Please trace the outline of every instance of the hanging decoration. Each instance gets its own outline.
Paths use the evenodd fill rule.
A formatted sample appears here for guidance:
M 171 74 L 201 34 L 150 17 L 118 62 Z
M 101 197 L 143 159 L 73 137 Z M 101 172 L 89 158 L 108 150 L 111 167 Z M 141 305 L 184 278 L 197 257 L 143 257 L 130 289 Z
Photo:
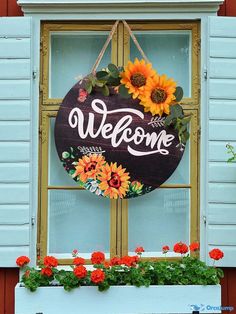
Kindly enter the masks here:
M 65 169 L 78 185 L 98 195 L 113 199 L 136 197 L 147 193 L 158 187 L 170 177 L 178 165 L 183 155 L 186 143 L 189 137 L 188 128 L 190 116 L 185 116 L 182 108 L 179 103 L 183 96 L 183 91 L 174 80 L 158 73 L 147 59 L 127 23 L 123 21 L 143 57 L 142 61 L 136 58 L 133 62 L 129 61 L 125 68 L 110 64 L 104 69 L 97 72 L 97 68 L 117 26 L 118 20 L 113 27 L 109 36 L 90 74 L 73 86 L 63 100 L 58 113 L 55 126 L 55 141 L 59 157 Z

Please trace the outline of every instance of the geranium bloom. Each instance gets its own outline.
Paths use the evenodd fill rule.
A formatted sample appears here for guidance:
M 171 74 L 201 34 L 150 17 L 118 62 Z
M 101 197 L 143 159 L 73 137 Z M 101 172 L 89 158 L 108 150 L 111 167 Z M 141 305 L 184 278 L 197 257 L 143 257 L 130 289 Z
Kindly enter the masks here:
M 58 261 L 55 257 L 51 256 L 46 256 L 44 259 L 44 265 L 48 267 L 57 267 L 58 265 Z
M 220 249 L 216 248 L 214 249 L 212 249 L 209 253 L 210 258 L 215 259 L 213 260 L 218 260 L 223 258 L 224 256 L 223 250 L 222 252 Z
M 84 183 L 86 182 L 88 178 L 95 179 L 96 179 L 96 175 L 99 170 L 101 167 L 105 162 L 104 156 L 103 156 L 100 154 L 93 154 L 89 155 L 86 155 L 79 159 L 78 165 L 75 168 L 76 170 L 74 174 L 73 173 L 73 177 L 75 177 L 79 175 L 80 180 Z
M 199 250 L 200 246 L 198 242 L 194 242 L 190 244 L 189 247 L 190 251 L 194 252 Z
M 136 264 L 138 261 L 138 256 L 124 256 L 121 258 L 121 262 L 120 263 L 125 265 L 129 267 L 136 266 Z
M 105 279 L 105 274 L 101 269 L 97 269 L 93 271 L 92 270 L 91 276 L 91 280 L 92 282 L 97 284 L 98 283 L 102 283 Z
M 175 244 L 173 248 L 174 252 L 182 254 L 184 254 L 188 252 L 188 247 L 185 243 L 179 242 Z
M 42 268 L 41 270 L 41 274 L 47 277 L 51 277 L 53 273 L 52 269 L 49 267 L 45 267 L 47 268 Z
M 76 277 L 78 278 L 82 278 L 86 277 L 87 273 L 87 269 L 82 265 L 77 266 L 76 268 L 74 268 L 73 272 Z
M 85 259 L 80 257 L 76 257 L 75 259 L 74 257 L 73 264 L 78 266 L 79 265 L 84 265 L 85 263 Z
M 29 263 L 30 261 L 29 257 L 25 256 L 21 256 L 16 259 L 16 263 L 19 267 L 23 267 Z
M 123 196 L 125 196 L 129 186 L 129 173 L 124 171 L 126 171 L 126 169 L 121 166 L 117 167 L 117 163 L 111 163 L 110 166 L 107 162 L 101 169 L 99 173 L 98 174 L 98 179 L 102 182 L 99 184 L 99 188 L 103 191 L 104 191 L 104 196 L 108 196 L 112 199 L 117 199 L 118 197 L 123 198 Z
M 167 245 L 166 245 L 162 247 L 162 251 L 164 255 L 165 254 L 170 250 L 170 247 Z
M 151 63 L 147 63 L 143 60 L 139 61 L 137 58 L 136 58 L 133 64 L 130 60 L 125 68 L 125 71 L 120 74 L 121 78 L 121 84 L 124 84 L 127 89 L 129 94 L 132 94 L 133 99 L 136 99 L 139 95 L 143 93 L 148 77 L 150 77 L 154 76 L 156 72 L 152 68 L 152 67 Z
M 175 98 L 174 94 L 176 90 L 176 83 L 171 79 L 167 79 L 167 75 L 155 75 L 154 77 L 147 80 L 147 83 L 143 94 L 139 97 L 141 101 L 140 104 L 144 106 L 144 111 L 146 112 L 150 111 L 153 116 L 157 114 L 161 116 L 163 113 L 169 114 L 170 110 L 169 111 L 169 106 L 174 103 Z
M 136 248 L 135 251 L 136 254 L 140 254 L 140 255 L 145 251 L 143 247 L 141 246 L 140 246 Z
M 99 251 L 97 252 L 93 252 L 91 256 L 91 260 L 92 264 L 100 264 L 104 262 L 105 260 L 105 256 L 103 252 L 99 252 Z
M 121 263 L 121 259 L 117 257 L 113 257 L 110 261 L 110 265 L 113 266 L 122 264 Z

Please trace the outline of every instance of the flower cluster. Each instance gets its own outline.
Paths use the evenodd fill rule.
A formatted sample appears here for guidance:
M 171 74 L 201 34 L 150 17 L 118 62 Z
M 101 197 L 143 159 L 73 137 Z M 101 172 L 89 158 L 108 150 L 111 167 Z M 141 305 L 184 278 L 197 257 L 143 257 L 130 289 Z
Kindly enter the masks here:
M 211 285 L 218 284 L 223 275 L 222 269 L 208 266 L 203 262 L 198 259 L 196 255 L 185 255 L 188 251 L 195 252 L 199 251 L 199 244 L 196 242 L 190 244 L 189 246 L 182 242 L 178 242 L 173 246 L 173 251 L 180 254 L 181 258 L 176 261 L 161 260 L 159 261 L 155 260 L 145 261 L 141 257 L 145 250 L 141 245 L 135 249 L 136 255 L 132 256 L 114 257 L 107 261 L 105 259 L 105 253 L 97 251 L 92 253 L 90 261 L 93 265 L 93 270 L 87 270 L 84 258 L 78 256 L 78 250 L 73 250 L 72 255 L 74 257 L 73 262 L 72 271 L 61 269 L 57 269 L 58 263 L 57 259 L 51 256 L 47 256 L 43 259 L 43 263 L 39 263 L 39 268 L 28 267 L 30 260 L 27 256 L 18 257 L 16 261 L 17 265 L 23 269 L 24 273 L 21 280 L 30 291 L 34 291 L 41 286 L 49 286 L 55 284 L 64 286 L 64 289 L 68 291 L 77 287 L 84 286 L 97 286 L 100 291 L 106 290 L 112 285 L 134 285 L 138 287 L 142 286 L 171 284 L 174 285 L 178 284 L 185 285 Z M 209 252 L 209 255 L 214 261 L 223 258 L 224 254 L 221 250 L 215 248 Z M 166 255 L 170 249 L 169 245 L 164 245 L 161 251 Z
M 121 82 L 128 89 L 128 93 L 131 94 L 134 99 L 139 98 L 141 102 L 139 103 L 144 106 L 144 112 L 150 111 L 154 115 L 159 114 L 161 117 L 163 113 L 167 114 L 171 113 L 170 112 L 169 106 L 176 103 L 175 91 L 177 86 L 173 79 L 168 79 L 166 75 L 161 75 L 157 74 L 155 70 L 152 69 L 152 65 L 149 63 L 147 63 L 143 60 L 140 61 L 136 58 L 133 64 L 130 60 L 121 75 Z
M 95 153 L 91 153 L 84 155 L 80 158 L 76 159 L 74 155 L 76 154 L 76 148 L 73 148 L 73 154 L 71 154 L 68 152 L 63 152 L 62 156 L 62 160 L 65 168 L 69 173 L 75 181 L 79 182 L 80 186 L 98 195 L 101 195 L 112 199 L 123 198 L 127 196 L 134 197 L 142 194 L 147 192 L 143 185 L 138 181 L 134 181 L 130 182 L 129 172 L 124 168 L 120 165 L 118 166 L 116 162 L 107 163 L 102 154 Z M 68 163 L 72 164 L 74 168 L 69 170 Z M 73 161 L 71 159 L 73 155 Z

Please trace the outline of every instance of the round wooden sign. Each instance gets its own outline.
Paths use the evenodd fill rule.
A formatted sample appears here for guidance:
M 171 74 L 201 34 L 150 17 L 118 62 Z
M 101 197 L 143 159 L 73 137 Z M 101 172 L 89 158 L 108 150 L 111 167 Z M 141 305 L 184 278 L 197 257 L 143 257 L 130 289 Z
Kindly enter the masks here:
M 109 96 L 104 96 L 96 90 L 89 94 L 85 91 L 85 81 L 79 81 L 66 95 L 61 105 L 56 119 L 55 130 L 55 139 L 58 155 L 65 169 L 74 180 L 82 187 L 98 195 L 110 198 L 130 198 L 139 196 L 147 193 L 158 187 L 170 177 L 180 162 L 184 151 L 183 147 L 179 144 L 178 133 L 173 128 L 164 126 L 165 117 L 152 116 L 150 112 L 144 112 L 144 107 L 139 104 L 139 100 L 122 98 L 116 91 L 112 89 Z

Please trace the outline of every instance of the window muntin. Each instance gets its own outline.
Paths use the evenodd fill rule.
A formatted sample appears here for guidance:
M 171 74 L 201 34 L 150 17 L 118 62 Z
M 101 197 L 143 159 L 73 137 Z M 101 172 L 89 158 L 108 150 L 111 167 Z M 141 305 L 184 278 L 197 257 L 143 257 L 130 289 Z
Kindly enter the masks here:
M 39 218 L 40 224 L 38 241 L 39 255 L 43 256 L 51 252 L 50 246 L 55 250 L 57 244 L 57 240 L 53 241 L 53 233 L 56 239 L 57 234 L 56 223 L 50 220 L 57 207 L 51 207 L 51 212 L 48 204 L 53 200 L 59 198 L 50 196 L 54 193 L 60 195 L 57 191 L 61 191 L 65 195 L 70 192 L 86 193 L 86 199 L 92 203 L 88 192 L 81 191 L 65 172 L 58 158 L 55 148 L 53 133 L 53 127 L 56 115 L 61 99 L 57 98 L 48 98 L 48 90 L 50 85 L 49 64 L 50 46 L 48 41 L 43 45 L 42 58 L 42 69 L 43 67 L 41 82 L 42 89 L 41 106 L 41 165 L 42 173 L 40 181 L 41 186 L 40 191 L 41 195 L 39 204 L 40 206 L 40 213 Z M 188 235 L 192 241 L 198 239 L 199 230 L 198 223 L 199 218 L 198 209 L 198 198 L 197 194 L 198 188 L 198 107 L 198 76 L 197 72 L 198 48 L 197 23 L 185 24 L 156 24 L 144 23 L 131 25 L 134 31 L 155 30 L 159 28 L 163 31 L 167 29 L 175 32 L 179 29 L 191 31 L 192 44 L 191 51 L 192 87 L 192 97 L 183 99 L 183 106 L 192 114 L 191 127 L 191 138 L 186 148 L 185 154 L 176 171 L 171 177 L 162 187 L 159 191 L 168 191 L 168 193 L 173 193 L 175 189 L 179 189 L 175 191 L 188 191 L 190 212 L 185 214 L 186 221 L 189 220 L 188 229 Z M 106 238 L 102 244 L 108 258 L 107 248 L 110 244 L 110 256 L 119 255 L 125 255 L 133 251 L 135 242 L 132 232 L 132 221 L 137 221 L 133 204 L 140 200 L 124 200 L 110 201 L 104 198 L 100 203 L 104 202 L 108 204 L 100 216 L 107 212 L 104 222 L 107 226 L 104 226 L 104 234 L 110 238 Z M 125 64 L 129 58 L 130 52 L 130 40 L 123 25 L 119 25 L 118 29 L 112 41 L 110 53 L 113 62 L 119 65 Z M 61 264 L 66 264 L 71 263 L 71 257 L 70 252 L 62 252 L 70 249 L 70 247 L 62 248 L 60 252 L 52 252 L 58 254 Z M 60 37 L 63 31 L 67 32 L 69 28 L 78 31 L 78 25 L 70 25 L 64 24 L 57 27 Z M 43 38 L 50 38 L 49 34 L 51 30 L 55 34 L 55 25 L 47 24 L 44 26 Z M 159 256 L 161 248 L 157 246 L 149 249 L 151 250 L 145 254 L 148 256 Z M 102 30 L 99 30 L 99 26 L 92 25 L 93 31 L 105 31 L 111 29 L 108 25 L 102 26 Z M 90 27 L 80 25 L 79 27 L 85 32 L 87 27 L 91 31 Z M 161 204 L 161 197 L 157 196 L 156 202 Z M 85 258 L 89 257 L 89 252 L 83 252 Z M 142 197 L 150 197 L 150 201 L 154 197 L 150 194 Z M 183 237 L 186 237 L 186 230 L 182 230 Z M 145 54 L 150 58 L 148 49 Z M 95 211 L 92 204 L 91 212 Z M 96 51 L 94 61 L 99 51 Z M 140 230 L 140 233 L 145 233 L 145 230 Z M 108 235 L 108 223 L 110 230 Z M 66 242 L 70 242 L 69 236 Z M 145 246 L 144 242 L 139 244 Z M 81 250 L 78 243 L 77 248 Z M 150 202 L 150 209 L 153 206 Z M 63 205 L 60 210 L 63 212 Z M 154 195 L 158 191 L 153 191 Z M 88 202 L 84 198 L 84 203 Z M 76 216 L 76 211 L 72 214 Z M 67 236 L 66 231 L 63 236 Z M 88 249 L 85 246 L 84 251 Z M 90 69 L 86 72 L 89 73 Z

